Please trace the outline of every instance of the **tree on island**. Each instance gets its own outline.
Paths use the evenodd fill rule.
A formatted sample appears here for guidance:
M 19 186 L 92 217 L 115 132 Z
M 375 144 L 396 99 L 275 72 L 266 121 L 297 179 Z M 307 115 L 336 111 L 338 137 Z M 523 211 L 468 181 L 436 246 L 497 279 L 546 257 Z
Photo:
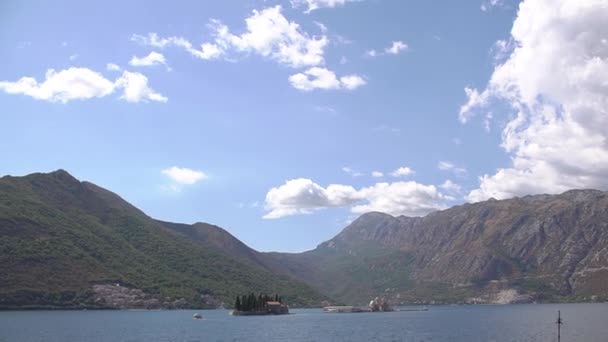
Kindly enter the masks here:
M 242 309 L 241 304 L 240 298 L 237 294 L 235 304 L 235 309 L 239 311 Z
M 248 295 L 244 295 L 242 296 L 236 295 L 234 307 L 236 311 L 247 312 L 265 312 L 269 310 L 269 302 L 277 302 L 282 304 L 282 298 L 277 294 L 270 296 L 266 294 L 261 293 L 256 296 L 253 292 Z

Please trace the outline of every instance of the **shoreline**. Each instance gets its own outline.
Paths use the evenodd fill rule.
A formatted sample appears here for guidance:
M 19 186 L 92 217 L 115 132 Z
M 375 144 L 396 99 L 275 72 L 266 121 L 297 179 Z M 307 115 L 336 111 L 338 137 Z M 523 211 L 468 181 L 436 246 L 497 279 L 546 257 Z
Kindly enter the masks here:
M 0 312 L 3 311 L 185 311 L 200 310 L 209 311 L 222 310 L 229 311 L 232 315 L 233 309 L 225 308 L 203 308 L 199 307 L 185 308 L 132 308 L 94 307 L 72 307 L 50 306 L 0 306 Z M 477 304 L 453 303 L 431 304 L 426 304 L 427 307 L 435 307 L 474 306 L 508 306 L 531 305 L 548 305 L 571 304 L 608 304 L 608 301 L 602 302 L 587 302 L 553 302 L 531 303 L 517 303 L 505 304 L 483 303 Z M 405 304 L 395 306 L 395 312 L 404 311 L 423 311 L 421 310 L 399 310 L 398 307 L 407 307 L 420 306 L 420 304 Z M 283 314 L 268 314 L 264 313 L 244 314 L 241 313 L 233 316 L 250 316 L 273 315 L 285 315 Z M 323 307 L 293 307 L 289 309 L 323 309 Z

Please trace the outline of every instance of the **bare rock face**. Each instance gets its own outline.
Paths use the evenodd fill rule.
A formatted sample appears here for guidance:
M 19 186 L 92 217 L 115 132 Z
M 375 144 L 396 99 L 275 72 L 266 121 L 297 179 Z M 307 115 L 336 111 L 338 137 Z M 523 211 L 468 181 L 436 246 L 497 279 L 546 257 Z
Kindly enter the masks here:
M 489 303 L 507 303 L 527 301 L 608 299 L 608 193 L 595 190 L 572 190 L 559 195 L 537 195 L 498 201 L 494 200 L 458 206 L 421 217 L 395 217 L 381 213 L 365 213 L 335 237 L 301 256 L 286 256 L 294 265 L 291 270 L 307 269 L 307 274 L 294 273 L 310 283 L 317 282 L 324 286 L 323 281 L 336 274 L 341 276 L 324 289 L 336 288 L 344 294 L 352 287 L 360 291 L 377 292 L 391 284 L 402 297 L 411 294 L 410 298 L 434 298 L 440 292 L 454 294 L 448 301 L 468 300 L 476 298 Z M 367 279 L 370 273 L 382 266 L 389 284 Z

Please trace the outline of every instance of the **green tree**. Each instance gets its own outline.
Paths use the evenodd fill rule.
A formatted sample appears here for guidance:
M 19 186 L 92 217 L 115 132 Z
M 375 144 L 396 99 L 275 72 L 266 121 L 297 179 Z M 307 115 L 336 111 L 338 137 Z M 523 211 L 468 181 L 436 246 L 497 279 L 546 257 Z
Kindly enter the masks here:
M 241 303 L 240 298 L 237 294 L 235 304 L 235 308 L 237 311 L 241 311 L 242 307 L 241 309 Z

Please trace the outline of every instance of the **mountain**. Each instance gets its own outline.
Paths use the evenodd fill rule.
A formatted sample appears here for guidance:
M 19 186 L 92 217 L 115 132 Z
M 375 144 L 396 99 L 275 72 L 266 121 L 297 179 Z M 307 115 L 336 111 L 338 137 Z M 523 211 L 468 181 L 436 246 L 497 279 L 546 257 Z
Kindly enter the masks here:
M 382 295 L 397 303 L 498 303 L 608 300 L 608 192 L 592 190 L 572 190 L 559 195 L 541 195 L 460 205 L 422 217 L 393 216 L 375 212 L 362 215 L 331 240 L 322 243 L 313 250 L 301 253 L 261 253 L 249 247 L 220 227 L 206 223 L 184 224 L 155 220 L 111 192 L 88 182 L 81 182 L 60 169 L 53 173 L 0 178 L 0 308 L 52 307 L 57 308 L 155 308 L 216 307 L 224 303 L 230 305 L 235 295 L 251 292 L 279 293 L 291 304 L 297 306 L 317 306 L 324 303 L 365 304 L 371 298 Z
M 191 226 L 158 221 L 151 218 L 113 193 L 88 182 L 80 182 L 65 171 L 61 170 L 46 174 L 39 173 L 21 177 L 0 177 L 0 308 L 48 307 L 53 308 L 153 308 L 216 307 L 225 302 L 231 306 L 234 296 L 251 292 L 280 293 L 290 304 L 298 306 L 318 305 L 327 298 L 310 287 L 287 276 L 271 272 L 253 261 L 251 249 L 219 227 L 198 223 Z
M 397 302 L 462 302 L 495 303 L 543 301 L 584 301 L 608 299 L 608 193 L 594 190 L 572 190 L 559 195 L 537 195 L 498 201 L 493 199 L 480 203 L 460 205 L 446 210 L 434 212 L 424 217 L 397 217 L 375 212 L 362 215 L 334 238 L 321 244 L 314 250 L 300 254 L 272 254 L 268 256 L 283 263 L 282 271 L 315 287 L 323 293 L 346 302 L 363 303 L 371 297 L 382 294 Z

